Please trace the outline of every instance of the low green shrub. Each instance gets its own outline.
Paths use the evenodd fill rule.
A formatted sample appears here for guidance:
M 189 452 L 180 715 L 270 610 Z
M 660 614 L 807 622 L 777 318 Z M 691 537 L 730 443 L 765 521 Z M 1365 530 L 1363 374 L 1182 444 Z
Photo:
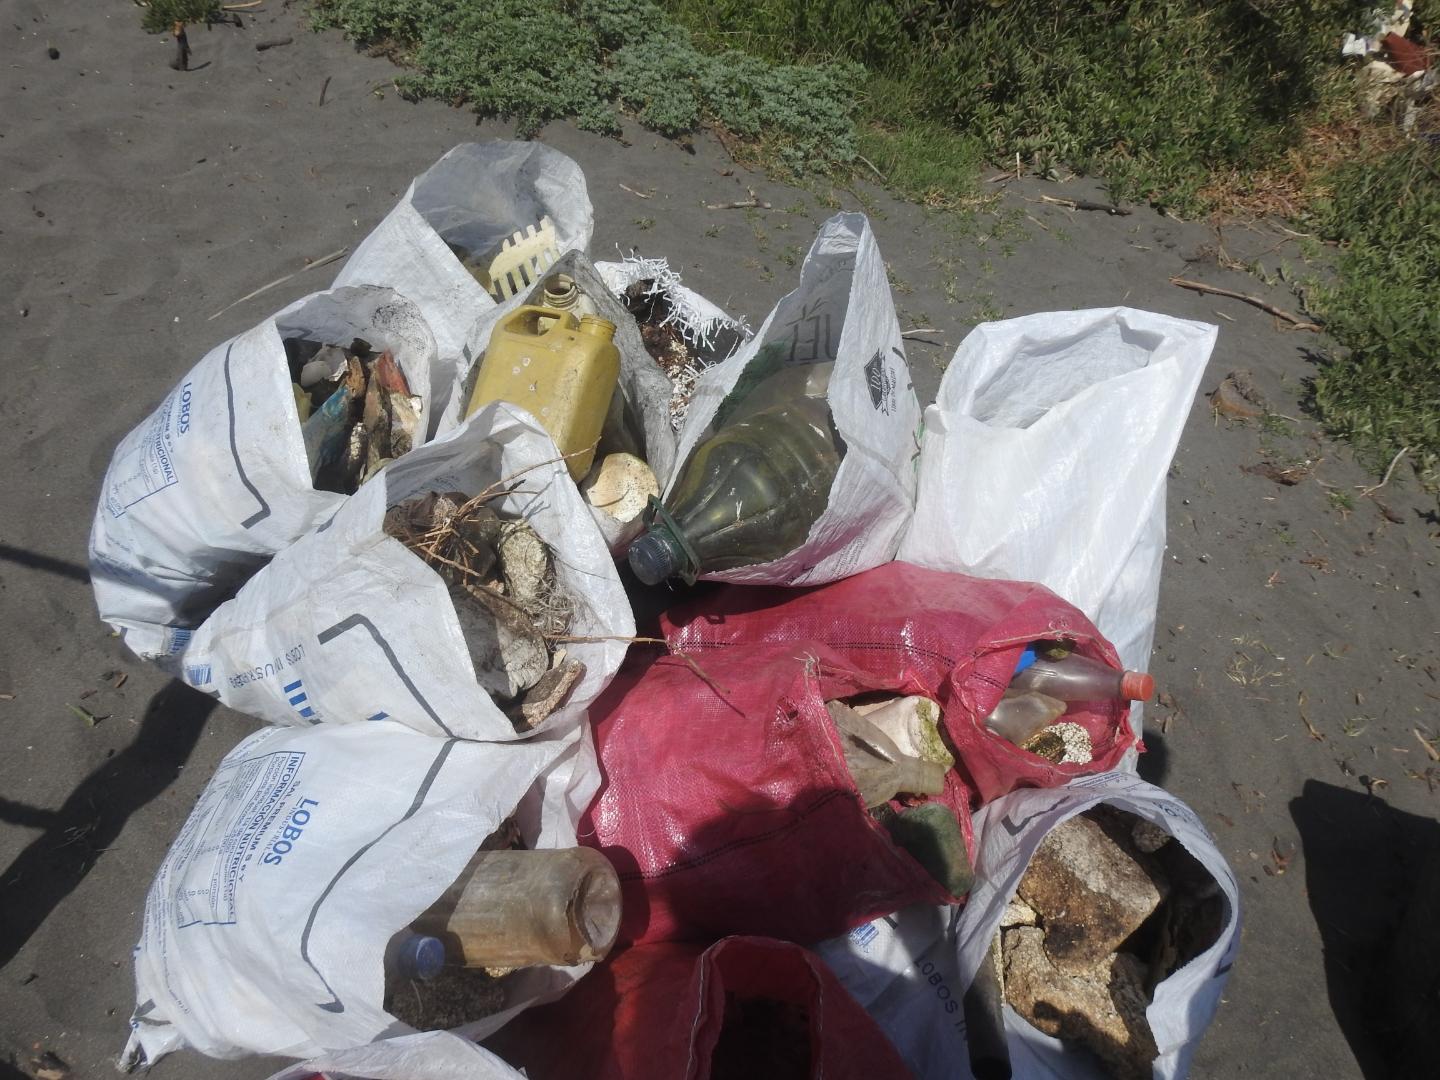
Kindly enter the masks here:
M 1340 31 L 1361 26 L 1374 0 L 971 0 L 668 0 L 667 5 L 705 44 L 727 43 L 773 60 L 845 58 L 861 62 L 885 84 L 865 95 L 865 116 L 888 131 L 938 125 L 977 140 L 984 156 L 996 163 L 1012 163 L 1018 153 L 1024 165 L 1042 173 L 1058 165 L 1103 176 L 1116 197 L 1146 200 L 1192 215 L 1208 208 L 1202 192 L 1217 170 L 1240 166 L 1250 170 L 1275 159 L 1301 135 L 1299 119 L 1322 99 L 1325 74 L 1334 67 Z
M 1311 205 L 1311 224 L 1322 236 L 1342 244 L 1333 282 L 1317 287 L 1309 297 L 1310 305 L 1331 335 L 1343 348 L 1325 360 L 1313 381 L 1314 406 L 1329 427 L 1372 453 L 1377 466 L 1407 446 L 1424 478 L 1433 484 L 1440 466 L 1440 151 L 1419 143 L 1401 151 L 1339 166 L 1326 178 L 1330 194 Z
M 733 50 L 710 54 L 696 50 L 687 31 L 650 0 L 433 0 L 314 0 L 313 21 L 318 28 L 338 28 L 362 46 L 385 49 L 414 70 L 396 80 L 403 92 L 470 105 L 482 114 L 515 120 L 522 135 L 533 134 L 550 119 L 573 118 L 583 128 L 608 134 L 619 130 L 618 108 L 630 109 L 643 124 L 667 135 L 683 134 L 711 121 L 745 137 L 764 137 L 782 164 L 794 171 L 823 171 L 855 160 L 854 87 L 863 80 L 863 68 L 851 62 L 776 63 Z

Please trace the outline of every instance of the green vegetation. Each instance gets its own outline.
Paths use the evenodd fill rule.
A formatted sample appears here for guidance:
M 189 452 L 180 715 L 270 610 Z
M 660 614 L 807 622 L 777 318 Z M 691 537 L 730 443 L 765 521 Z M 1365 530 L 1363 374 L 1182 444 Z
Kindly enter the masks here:
M 152 33 L 169 32 L 175 22 L 198 24 L 218 21 L 220 14 L 220 0 L 149 0 L 142 15 L 142 28 Z
M 1440 151 L 1417 144 L 1403 150 L 1341 165 L 1328 174 L 1330 194 L 1312 204 L 1313 228 L 1342 244 L 1333 284 L 1317 287 L 1307 299 L 1331 336 L 1348 350 L 1327 359 L 1313 381 L 1314 406 L 1329 427 L 1370 452 L 1377 470 L 1406 446 L 1423 478 L 1433 483 L 1440 468 L 1440 314 Z
M 1061 165 L 1104 176 L 1116 197 L 1149 200 L 1187 214 L 1207 209 L 1204 191 L 1219 171 L 1255 168 L 1275 159 L 1300 136 L 1296 120 L 1324 97 L 1324 75 L 1334 67 L 1339 32 L 1360 25 L 1373 0 L 1136 0 L 1125 2 L 1038 0 L 670 0 L 669 6 L 707 45 L 733 47 L 776 61 L 842 58 L 864 63 L 870 74 L 864 86 L 865 153 L 904 190 L 929 168 L 962 176 L 966 160 L 1013 164 L 1018 153 L 1023 167 L 1043 174 Z M 934 191 L 966 191 L 971 180 L 956 186 L 931 176 Z
M 402 92 L 470 105 L 483 114 L 515 120 L 522 135 L 534 134 L 548 120 L 569 117 L 588 130 L 617 134 L 621 107 L 661 134 L 678 135 L 710 122 L 762 144 L 773 160 L 794 172 L 817 172 L 845 166 L 855 159 L 854 85 L 864 73 L 856 64 L 841 62 L 808 65 L 776 63 L 731 50 L 703 54 L 693 46 L 689 33 L 648 0 L 356 0 L 314 0 L 314 25 L 341 29 L 363 47 L 383 50 L 414 70 L 396 81 Z

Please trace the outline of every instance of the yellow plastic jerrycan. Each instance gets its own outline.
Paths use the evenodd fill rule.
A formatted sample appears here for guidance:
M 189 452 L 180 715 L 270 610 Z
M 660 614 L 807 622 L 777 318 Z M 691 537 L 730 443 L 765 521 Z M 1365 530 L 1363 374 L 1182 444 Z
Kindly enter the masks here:
M 562 455 L 576 454 L 566 459 L 569 472 L 577 482 L 588 473 L 619 377 L 620 357 L 613 340 L 615 324 L 590 314 L 577 321 L 572 313 L 538 306 L 523 306 L 494 327 L 465 416 L 495 401 L 506 401 L 529 411 L 553 438 Z

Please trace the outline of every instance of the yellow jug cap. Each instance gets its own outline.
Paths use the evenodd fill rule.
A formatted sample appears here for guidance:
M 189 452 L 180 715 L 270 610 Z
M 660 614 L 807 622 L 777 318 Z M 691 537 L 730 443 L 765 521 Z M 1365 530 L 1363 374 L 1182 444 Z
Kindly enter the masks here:
M 614 323 L 599 316 L 586 314 L 580 319 L 579 331 L 609 340 L 613 340 L 616 327 Z

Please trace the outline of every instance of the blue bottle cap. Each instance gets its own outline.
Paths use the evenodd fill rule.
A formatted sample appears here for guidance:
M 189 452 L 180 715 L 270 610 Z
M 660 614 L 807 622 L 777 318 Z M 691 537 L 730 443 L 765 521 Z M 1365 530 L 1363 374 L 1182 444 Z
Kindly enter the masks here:
M 440 974 L 445 962 L 445 952 L 443 942 L 437 937 L 416 934 L 408 938 L 401 944 L 397 958 L 397 966 L 403 977 L 425 981 L 431 980 Z
M 1026 648 L 1018 660 L 1014 671 L 1014 675 L 1018 675 L 1030 666 L 1036 662 L 1037 656 L 1035 647 L 1032 645 Z

